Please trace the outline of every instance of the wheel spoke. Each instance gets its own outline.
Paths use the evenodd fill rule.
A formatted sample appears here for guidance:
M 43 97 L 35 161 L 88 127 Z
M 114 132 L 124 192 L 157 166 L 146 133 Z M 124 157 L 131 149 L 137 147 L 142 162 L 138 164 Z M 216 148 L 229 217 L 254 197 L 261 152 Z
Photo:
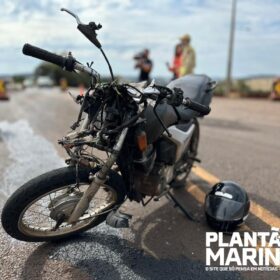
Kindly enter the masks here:
M 67 207 L 75 206 L 71 199 L 75 200 L 75 196 L 80 199 L 79 193 L 83 193 L 80 190 L 72 192 L 68 199 L 66 194 L 70 186 L 66 186 L 57 190 L 47 193 L 31 203 L 24 211 L 20 223 L 21 230 L 32 236 L 54 236 L 58 234 L 64 234 L 76 231 L 80 228 L 84 227 L 96 219 L 101 214 L 109 210 L 116 201 L 116 192 L 108 186 L 105 185 L 100 187 L 96 195 L 91 202 L 89 207 L 85 214 L 79 218 L 79 219 L 76 223 L 71 225 L 64 221 L 66 220 L 65 216 L 55 221 L 53 218 L 64 214 L 63 209 L 68 209 Z M 80 187 L 84 188 L 89 186 L 81 184 Z M 56 214 L 52 214 L 52 219 L 50 216 L 52 212 Z M 106 191 L 103 189 L 106 188 Z
M 50 218 L 50 216 L 36 211 L 28 209 L 28 211 L 29 211 L 36 214 L 42 215 L 46 217 Z
M 49 193 L 50 204 L 48 204 L 52 206 L 50 207 L 53 208 L 53 203 L 50 195 Z

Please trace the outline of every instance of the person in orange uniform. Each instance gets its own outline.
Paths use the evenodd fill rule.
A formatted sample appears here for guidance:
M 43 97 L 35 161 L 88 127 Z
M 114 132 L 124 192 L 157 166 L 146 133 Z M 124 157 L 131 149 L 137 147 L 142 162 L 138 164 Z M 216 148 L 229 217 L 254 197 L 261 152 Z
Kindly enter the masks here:
M 180 71 L 182 64 L 182 60 L 183 48 L 181 44 L 177 44 L 175 48 L 175 52 L 173 62 L 171 66 L 168 62 L 167 64 L 168 70 L 173 73 L 173 80 L 179 78 L 180 76 Z

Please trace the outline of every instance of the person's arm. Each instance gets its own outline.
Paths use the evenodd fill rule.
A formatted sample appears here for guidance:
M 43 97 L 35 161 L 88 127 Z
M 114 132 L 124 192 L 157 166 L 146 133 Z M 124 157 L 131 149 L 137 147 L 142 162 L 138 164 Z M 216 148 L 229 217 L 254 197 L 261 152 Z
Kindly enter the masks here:
M 141 62 L 137 62 L 134 67 L 136 68 L 134 69 L 139 68 L 141 69 L 142 67 L 142 63 Z
M 167 62 L 166 65 L 169 71 L 174 73 L 175 72 L 175 68 L 170 66 L 169 62 L 168 64 Z
M 174 57 L 173 63 L 172 67 L 169 63 L 170 62 L 166 62 L 166 65 L 169 71 L 173 73 L 177 72 L 175 71 L 177 70 L 175 69 L 179 67 L 176 67 L 176 62 L 175 64 L 175 59 Z
M 141 65 L 141 69 L 145 72 L 150 72 L 152 68 L 152 63 L 148 62 L 145 62 Z

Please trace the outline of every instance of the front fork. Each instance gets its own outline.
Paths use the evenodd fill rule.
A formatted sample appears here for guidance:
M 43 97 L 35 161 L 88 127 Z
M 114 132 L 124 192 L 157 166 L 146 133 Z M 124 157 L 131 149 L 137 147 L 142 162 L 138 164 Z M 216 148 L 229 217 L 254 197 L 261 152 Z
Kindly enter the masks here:
M 110 156 L 99 171 L 96 173 L 91 183 L 77 204 L 68 220 L 68 223 L 74 223 L 78 221 L 78 220 L 88 208 L 90 202 L 99 189 L 101 185 L 103 185 L 107 179 L 108 174 L 110 170 L 116 161 L 123 144 L 129 128 L 125 128 L 121 133 L 117 142 L 113 148 L 113 151 Z

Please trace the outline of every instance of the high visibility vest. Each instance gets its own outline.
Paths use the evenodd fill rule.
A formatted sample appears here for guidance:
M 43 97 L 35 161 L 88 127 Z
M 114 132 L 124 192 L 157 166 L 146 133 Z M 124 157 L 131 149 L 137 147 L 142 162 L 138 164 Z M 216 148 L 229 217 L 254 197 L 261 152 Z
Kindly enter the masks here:
M 196 63 L 196 58 L 194 49 L 190 46 L 185 46 L 183 49 L 182 66 L 180 67 L 179 76 L 182 76 L 193 73 Z

